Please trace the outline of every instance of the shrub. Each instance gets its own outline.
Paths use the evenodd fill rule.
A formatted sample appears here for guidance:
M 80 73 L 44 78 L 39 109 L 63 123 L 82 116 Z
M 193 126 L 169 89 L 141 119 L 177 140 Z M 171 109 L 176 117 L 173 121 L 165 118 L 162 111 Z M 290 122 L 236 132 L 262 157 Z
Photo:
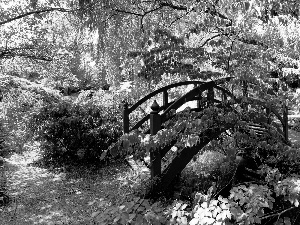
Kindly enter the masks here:
M 300 119 L 298 118 L 294 118 L 292 121 L 291 129 L 296 131 L 299 132 L 300 132 Z
M 30 121 L 33 115 L 40 111 L 39 110 L 45 103 L 50 102 L 57 101 L 59 97 L 58 93 L 48 88 L 42 86 L 33 82 L 29 82 L 28 80 L 16 77 L 10 76 L 0 76 L 0 88 L 3 93 L 3 99 L 0 105 L 0 117 L 3 128 L 6 134 L 6 144 L 10 150 L 17 152 L 22 152 L 24 149 L 24 145 L 32 140 L 32 134 L 30 131 Z
M 7 135 L 4 129 L 2 122 L 0 122 L 0 157 L 4 157 L 7 156 L 8 152 L 9 154 L 9 149 L 6 143 L 6 141 Z
M 67 163 L 91 163 L 93 164 L 99 162 L 102 152 L 107 149 L 109 145 L 117 140 L 122 131 L 121 119 L 117 117 L 117 113 L 112 110 L 108 107 L 99 107 L 92 104 L 83 104 L 85 105 L 76 104 L 66 101 L 60 101 L 62 102 L 46 105 L 32 121 L 34 131 L 37 135 L 38 139 L 42 141 L 41 145 L 43 152 L 43 157 L 44 163 L 54 165 L 59 165 Z
M 165 206 L 160 202 L 153 203 L 147 199 L 143 199 L 138 197 L 131 200 L 126 200 L 119 206 L 112 206 L 108 208 L 103 212 L 97 211 L 92 214 L 93 224 L 158 224 L 199 225 L 214 225 L 219 224 L 223 225 L 254 224 L 276 224 L 280 225 L 287 224 L 298 224 L 297 218 L 299 211 L 299 178 L 295 177 L 291 177 L 283 179 L 278 170 L 269 167 L 265 167 L 260 171 L 265 174 L 266 179 L 264 184 L 247 183 L 233 187 L 230 191 L 230 195 L 226 198 L 221 196 L 215 197 L 216 186 L 212 185 L 207 192 L 198 192 L 194 195 L 192 203 L 185 202 L 180 200 L 174 200 L 172 204 Z

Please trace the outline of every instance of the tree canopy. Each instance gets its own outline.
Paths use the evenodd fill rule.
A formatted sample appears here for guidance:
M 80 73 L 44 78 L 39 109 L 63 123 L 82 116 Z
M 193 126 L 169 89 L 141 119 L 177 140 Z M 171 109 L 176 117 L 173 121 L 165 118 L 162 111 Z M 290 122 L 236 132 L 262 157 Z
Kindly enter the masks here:
M 0 22 L 1 36 L 0 57 L 3 71 L 13 71 L 12 67 L 19 60 L 25 61 L 40 73 L 47 71 L 51 68 L 51 77 L 66 77 L 63 79 L 86 83 L 97 80 L 101 83 L 118 83 L 122 78 L 131 79 L 139 74 L 148 73 L 142 76 L 153 77 L 153 69 L 159 71 L 163 74 L 170 72 L 159 63 L 168 64 L 170 57 L 173 65 L 175 61 L 179 60 L 180 68 L 184 67 L 184 74 L 192 69 L 201 70 L 208 68 L 212 68 L 245 80 L 257 83 L 265 82 L 267 78 L 274 77 L 287 81 L 296 87 L 298 78 L 299 50 L 299 2 L 290 0 L 282 1 L 259 0 L 171 1 L 129 1 L 119 0 L 98 2 L 90 0 L 70 1 L 55 1 L 22 0 L 11 3 L 2 0 Z M 153 57 L 161 61 L 153 68 Z M 147 63 L 152 66 L 152 70 L 147 71 Z M 13 58 L 15 63 L 10 63 Z M 151 59 L 150 54 L 154 55 Z

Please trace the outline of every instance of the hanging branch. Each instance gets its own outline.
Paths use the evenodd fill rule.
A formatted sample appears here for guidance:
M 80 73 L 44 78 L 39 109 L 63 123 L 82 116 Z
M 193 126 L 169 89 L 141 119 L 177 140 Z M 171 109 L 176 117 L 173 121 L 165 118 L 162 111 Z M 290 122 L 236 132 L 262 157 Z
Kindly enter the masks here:
M 228 73 L 229 73 L 230 65 L 230 61 L 232 53 L 234 41 L 232 41 L 230 49 L 230 53 L 227 61 L 227 70 L 226 68 L 227 72 Z
M 41 54 L 37 54 L 31 51 L 35 51 L 37 49 L 31 48 L 26 47 L 24 48 L 15 48 L 7 49 L 9 48 L 1 49 L 0 50 L 0 59 L 8 59 L 16 57 L 22 57 L 31 59 L 36 60 L 48 61 L 48 62 L 53 60 L 52 57 L 43 55 Z
M 12 17 L 3 21 L 0 21 L 0 26 L 13 21 L 18 20 L 31 15 L 37 14 L 37 15 L 41 13 L 54 12 L 52 11 L 68 12 L 72 12 L 77 11 L 73 9 L 57 8 L 45 8 L 47 9 L 43 9 L 34 11 L 27 12 L 14 17 Z

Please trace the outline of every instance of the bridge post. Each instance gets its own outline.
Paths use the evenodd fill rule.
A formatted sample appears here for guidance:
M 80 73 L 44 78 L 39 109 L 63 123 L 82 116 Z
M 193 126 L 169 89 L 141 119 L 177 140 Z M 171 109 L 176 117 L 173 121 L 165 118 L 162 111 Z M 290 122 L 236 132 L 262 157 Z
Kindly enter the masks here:
M 201 109 L 202 105 L 201 103 L 202 97 L 202 93 L 200 90 L 199 93 L 197 96 L 197 109 Z M 194 84 L 194 88 L 197 88 L 198 84 Z
M 283 109 L 283 119 L 284 125 L 283 130 L 284 128 L 283 132 L 284 130 L 284 137 L 287 142 L 289 141 L 288 138 L 288 108 L 286 104 L 284 104 Z
M 164 92 L 163 90 L 163 103 L 164 109 L 166 109 L 168 104 L 168 93 L 166 89 Z
M 248 97 L 248 85 L 247 81 L 242 81 L 243 95 L 244 97 Z
M 212 106 L 214 102 L 214 87 L 213 86 L 209 88 L 207 94 L 207 96 L 208 106 Z
M 224 103 L 227 99 L 227 97 L 226 93 L 222 91 L 222 100 Z
M 243 96 L 243 97 L 247 98 L 248 96 L 248 85 L 247 81 L 242 81 Z M 241 105 L 241 106 L 244 110 L 248 110 L 248 104 L 243 102 Z
M 271 124 L 271 120 L 270 115 L 271 112 L 270 107 L 268 107 L 266 108 L 267 122 L 269 124 Z
M 123 106 L 123 134 L 128 133 L 129 133 L 129 117 L 128 108 L 128 104 L 126 101 Z
M 159 106 L 156 100 L 155 99 L 151 107 L 152 111 L 150 113 L 150 131 L 151 135 L 155 135 L 161 128 L 161 117 L 159 113 Z M 157 149 L 155 150 L 150 152 L 151 172 L 151 178 L 161 175 L 161 155 L 159 150 Z

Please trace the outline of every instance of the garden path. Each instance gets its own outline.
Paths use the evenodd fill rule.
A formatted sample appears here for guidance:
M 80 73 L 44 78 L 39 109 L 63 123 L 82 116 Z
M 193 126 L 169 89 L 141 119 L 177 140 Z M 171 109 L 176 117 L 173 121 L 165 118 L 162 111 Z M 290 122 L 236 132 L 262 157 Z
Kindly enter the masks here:
M 31 225 L 35 224 L 56 225 L 62 224 L 79 225 L 90 224 L 91 214 L 99 208 L 103 210 L 110 205 L 124 200 L 131 191 L 125 187 L 123 179 L 129 171 L 128 167 L 117 165 L 112 165 L 106 168 L 93 172 L 78 168 L 69 168 L 68 171 L 52 171 L 40 168 L 30 165 L 33 160 L 38 158 L 37 149 L 22 155 L 13 155 L 6 162 L 8 186 L 8 194 L 11 198 L 11 203 L 5 207 L 0 207 L 0 225 Z

